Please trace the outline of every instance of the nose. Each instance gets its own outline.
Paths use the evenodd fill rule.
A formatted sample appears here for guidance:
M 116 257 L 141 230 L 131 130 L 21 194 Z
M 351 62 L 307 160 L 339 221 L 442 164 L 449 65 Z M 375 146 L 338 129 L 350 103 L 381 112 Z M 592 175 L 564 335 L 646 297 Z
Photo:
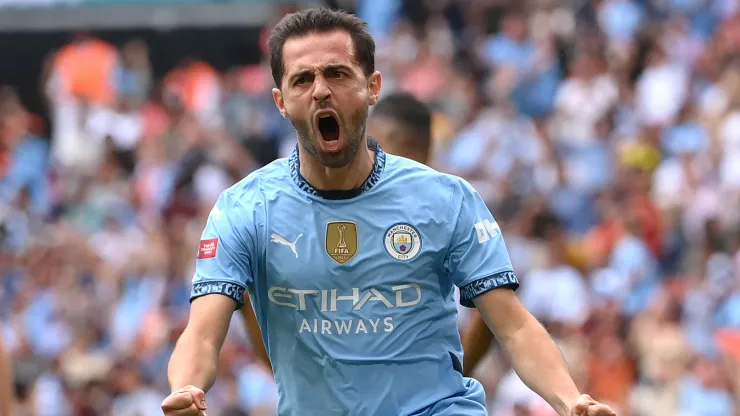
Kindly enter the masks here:
M 323 102 L 327 100 L 331 97 L 331 92 L 329 88 L 328 84 L 325 79 L 321 76 L 317 76 L 314 81 L 313 99 L 319 103 Z

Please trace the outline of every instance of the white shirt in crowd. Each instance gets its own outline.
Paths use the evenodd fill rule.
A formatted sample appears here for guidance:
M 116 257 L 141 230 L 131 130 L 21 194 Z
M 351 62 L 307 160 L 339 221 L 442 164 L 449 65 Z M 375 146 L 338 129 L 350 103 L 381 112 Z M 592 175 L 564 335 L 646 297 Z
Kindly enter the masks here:
M 588 143 L 595 139 L 594 125 L 616 104 L 619 97 L 619 90 L 616 82 L 610 75 L 601 75 L 590 81 L 577 78 L 568 79 L 561 85 L 557 93 L 555 102 L 556 116 L 556 135 L 558 139 L 573 144 L 581 144 Z
M 556 322 L 577 325 L 582 325 L 588 317 L 589 312 L 588 295 L 588 289 L 582 275 L 575 269 L 566 265 L 559 265 L 552 268 L 531 270 L 523 280 L 519 295 L 523 303 L 534 316 L 543 321 Z
M 683 104 L 687 94 L 688 75 L 685 69 L 679 65 L 665 63 L 647 68 L 638 80 L 636 88 L 636 102 L 637 112 L 646 125 L 667 125 L 674 121 Z

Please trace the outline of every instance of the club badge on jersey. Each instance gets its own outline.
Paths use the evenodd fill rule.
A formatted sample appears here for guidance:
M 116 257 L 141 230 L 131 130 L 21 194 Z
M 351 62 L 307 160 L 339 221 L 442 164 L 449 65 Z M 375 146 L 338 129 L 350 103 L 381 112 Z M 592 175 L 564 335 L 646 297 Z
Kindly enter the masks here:
M 385 235 L 385 248 L 389 255 L 398 260 L 405 261 L 411 260 L 418 255 L 421 249 L 421 238 L 419 232 L 412 226 L 408 224 L 398 224 L 389 228 Z

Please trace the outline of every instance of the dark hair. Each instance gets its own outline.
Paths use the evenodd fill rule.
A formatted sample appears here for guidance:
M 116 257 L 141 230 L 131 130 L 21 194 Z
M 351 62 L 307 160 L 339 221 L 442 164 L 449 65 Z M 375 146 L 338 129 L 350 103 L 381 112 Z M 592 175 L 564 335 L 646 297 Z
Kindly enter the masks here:
M 379 117 L 386 118 L 393 121 L 403 132 L 403 139 L 407 145 L 426 152 L 431 145 L 431 135 L 432 113 L 428 106 L 414 97 L 413 95 L 403 92 L 399 92 L 388 95 L 379 101 L 372 110 L 372 117 Z
M 355 59 L 362 68 L 365 75 L 369 77 L 375 70 L 375 43 L 369 32 L 367 23 L 360 19 L 346 12 L 322 8 L 312 8 L 289 14 L 283 17 L 273 29 L 268 42 L 272 75 L 276 86 L 280 88 L 284 71 L 283 54 L 283 47 L 286 41 L 292 38 L 305 36 L 314 33 L 323 33 L 335 30 L 345 30 L 350 34 L 354 47 Z

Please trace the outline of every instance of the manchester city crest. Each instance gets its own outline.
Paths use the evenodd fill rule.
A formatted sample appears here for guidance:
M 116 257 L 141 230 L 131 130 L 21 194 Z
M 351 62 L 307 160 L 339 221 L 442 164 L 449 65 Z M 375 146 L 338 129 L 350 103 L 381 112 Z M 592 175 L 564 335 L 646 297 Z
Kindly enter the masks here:
M 406 224 L 398 224 L 393 226 L 386 231 L 384 239 L 386 251 L 393 257 L 398 260 L 410 260 L 417 256 L 421 248 L 421 238 L 418 232 L 413 226 Z

